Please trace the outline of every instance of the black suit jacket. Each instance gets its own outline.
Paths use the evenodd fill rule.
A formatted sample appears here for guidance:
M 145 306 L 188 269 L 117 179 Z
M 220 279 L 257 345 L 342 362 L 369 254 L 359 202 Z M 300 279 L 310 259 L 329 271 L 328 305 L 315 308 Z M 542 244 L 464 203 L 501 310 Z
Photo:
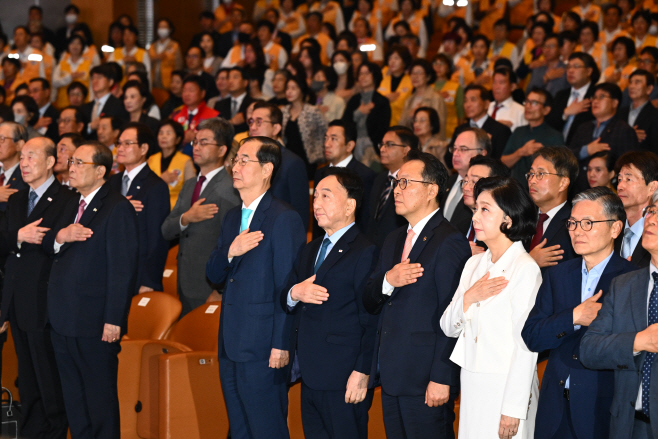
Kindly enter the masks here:
M 49 138 L 57 144 L 59 137 L 58 123 L 57 121 L 59 117 L 60 112 L 51 104 L 49 104 L 48 107 L 44 113 L 44 117 L 48 117 L 52 119 L 52 122 L 48 126 L 45 136 Z
M 242 114 L 245 120 L 242 124 L 234 125 L 235 133 L 239 133 L 243 132 L 248 131 L 248 125 L 246 122 L 246 113 L 247 107 L 255 100 L 247 94 L 238 109 L 238 112 Z M 231 97 L 219 101 L 215 104 L 214 109 L 219 112 L 219 116 L 227 120 L 231 120 Z
M 473 215 L 473 211 L 464 204 L 463 195 L 458 203 L 449 222 L 455 226 L 464 236 L 468 233 Z M 447 189 L 441 197 L 440 200 L 440 205 L 444 210 L 445 214 L 445 205 L 447 197 L 451 189 L 458 177 L 457 173 L 450 175 L 447 186 Z
M 649 102 L 642 108 L 642 109 L 636 119 L 634 124 L 639 129 L 645 131 L 647 137 L 642 141 L 638 141 L 639 148 L 645 150 L 658 153 L 658 122 L 658 110 Z M 623 121 L 628 122 L 628 118 L 630 107 L 622 107 L 618 113 L 618 117 Z
M 570 236 L 565 224 L 566 220 L 570 219 L 571 209 L 571 204 L 568 200 L 564 206 L 560 209 L 550 221 L 542 238 L 547 240 L 545 247 L 550 247 L 556 245 L 560 245 L 560 249 L 565 252 L 562 254 L 563 258 L 557 263 L 565 262 L 574 258 L 577 256 L 573 249 Z M 527 251 L 529 251 L 530 240 L 527 240 L 524 244 Z M 543 275 L 548 266 L 541 269 Z
M 110 95 L 101 110 L 99 117 L 110 116 L 119 118 L 126 121 L 131 120 L 127 111 L 126 111 L 122 101 L 110 94 Z M 80 109 L 86 117 L 86 122 L 90 122 L 92 119 L 92 114 L 95 101 L 93 100 L 81 106 Z M 83 131 L 87 138 L 94 140 L 98 138 L 95 130 L 90 133 Z
M 482 127 L 484 131 L 491 135 L 492 149 L 491 156 L 497 159 L 500 159 L 508 140 L 511 135 L 511 131 L 510 128 L 488 116 Z M 460 134 L 466 129 L 470 127 L 470 122 L 466 122 L 455 129 L 449 147 L 452 147 L 458 135 Z M 446 154 L 446 159 L 450 158 L 450 160 L 446 163 L 451 163 L 451 157 L 450 153 Z
M 127 195 L 143 203 L 144 207 L 142 211 L 137 213 L 137 217 L 139 229 L 139 262 L 138 287 L 145 286 L 152 288 L 156 291 L 163 291 L 162 278 L 169 248 L 169 242 L 165 240 L 161 232 L 162 225 L 170 212 L 170 201 L 168 185 L 150 169 L 148 163 L 135 177 L 131 183 Z M 111 176 L 109 182 L 113 189 L 120 193 L 122 188 L 122 180 L 125 171 Z
M 382 286 L 386 273 L 400 262 L 407 233 L 407 224 L 397 229 L 386 238 L 377 266 L 366 287 L 363 297 L 364 307 L 371 313 L 380 315 L 369 384 L 376 384 L 378 364 L 382 387 L 387 394 L 395 396 L 423 396 L 430 381 L 451 386 L 451 393 L 458 392 L 460 368 L 449 359 L 457 339 L 445 336 L 439 325 L 439 319 L 452 299 L 459 283 L 462 270 L 471 253 L 470 247 L 465 237 L 447 221 L 439 210 L 428 222 L 418 236 L 409 255 L 411 263 L 419 263 L 426 269 L 416 282 L 394 290 L 390 296 L 382 294 Z
M 9 182 L 6 185 L 13 189 L 21 190 L 27 188 L 28 186 L 23 180 L 19 164 L 14 170 L 9 178 Z M 0 211 L 3 212 L 7 209 L 7 202 L 0 202 Z
M 357 214 L 357 224 L 361 230 L 366 230 L 368 224 L 370 212 L 370 197 L 374 180 L 376 176 L 375 172 L 354 158 L 352 158 L 346 167 L 356 173 L 362 180 L 364 188 L 363 196 L 360 209 Z M 314 180 L 314 188 L 325 177 L 330 167 L 326 166 L 316 170 Z M 313 217 L 313 238 L 317 238 L 324 235 L 324 230 L 317 225 L 317 220 Z
M 376 91 L 372 95 L 372 103 L 375 105 L 366 118 L 366 126 L 368 135 L 378 155 L 380 150 L 376 147 L 382 140 L 384 135 L 390 124 L 391 114 L 390 102 L 386 98 Z M 361 104 L 361 94 L 357 93 L 348 100 L 342 118 L 341 119 L 354 122 L 354 112 Z
M 310 213 L 309 189 L 307 176 L 306 165 L 302 159 L 286 147 L 281 147 L 282 158 L 281 165 L 273 180 L 272 187 L 272 195 L 277 198 L 291 205 L 299 214 L 306 229 L 309 225 Z
M 375 177 L 370 197 L 370 202 L 369 217 L 367 231 L 367 237 L 381 248 L 388 234 L 405 224 L 408 224 L 406 220 L 395 212 L 394 195 L 392 189 L 389 195 L 384 206 L 382 213 L 379 218 L 375 218 L 380 200 L 382 194 L 386 186 L 390 184 L 388 171 L 384 171 Z
M 105 323 L 120 326 L 124 334 L 131 300 L 137 291 L 137 283 L 139 247 L 137 217 L 131 203 L 106 182 L 98 191 L 81 216 L 79 224 L 94 231 L 92 237 L 84 241 L 63 244 L 58 253 L 54 253 L 54 243 L 58 231 L 74 222 L 79 206 L 79 197 L 74 197 L 62 210 L 58 224 L 46 233 L 43 242 L 44 249 L 53 253 L 54 259 L 48 283 L 48 318 L 52 327 L 58 334 L 69 337 L 102 337 Z
M 281 298 L 283 309 L 295 315 L 291 334 L 291 351 L 296 352 L 304 384 L 315 390 L 344 390 L 349 376 L 354 370 L 369 375 L 371 366 L 378 318 L 369 314 L 365 309 L 362 300 L 363 291 L 377 261 L 378 248 L 354 225 L 338 240 L 317 271 L 314 284 L 326 287 L 330 298 L 321 305 L 298 303 L 291 310 L 287 304 L 288 291 L 295 285 L 313 276 L 316 260 L 323 238 L 316 239 L 305 246 L 286 287 L 282 292 Z
M 618 158 L 626 152 L 639 149 L 637 136 L 634 129 L 628 125 L 625 121 L 618 117 L 614 117 L 608 123 L 600 136 L 600 142 L 607 143 L 610 147 L 610 159 L 611 163 L 615 163 Z M 571 138 L 571 141 L 567 143 L 579 160 L 580 171 L 576 181 L 575 191 L 579 192 L 589 188 L 586 172 L 588 158 L 580 159 L 579 154 L 582 147 L 592 142 L 595 125 L 594 120 L 580 124 Z
M 44 329 L 48 320 L 47 311 L 47 291 L 52 259 L 41 245 L 22 243 L 19 249 L 17 242 L 18 230 L 30 223 L 41 219 L 40 227 L 53 228 L 68 202 L 73 198 L 78 198 L 77 194 L 63 186 L 55 179 L 41 197 L 28 217 L 27 210 L 29 195 L 29 187 L 20 191 L 9 198 L 7 212 L 0 218 L 0 257 L 7 258 L 0 316 L 6 322 L 13 311 L 15 320 L 22 331 L 36 331 Z
M 566 122 L 563 118 L 564 111 L 566 107 L 572 91 L 571 87 L 556 93 L 551 110 L 545 121 L 556 130 L 562 132 Z M 568 133 L 565 143 L 569 146 L 578 127 L 584 122 L 594 120 L 591 110 L 589 110 L 575 116 Z M 585 98 L 589 98 L 593 97 L 595 84 L 591 83 L 585 95 Z
M 639 268 L 644 268 L 649 267 L 651 260 L 651 256 L 649 252 L 642 246 L 642 242 L 641 237 L 631 256 L 630 262 Z M 615 241 L 615 253 L 620 255 L 624 237 L 624 233 L 622 232 Z

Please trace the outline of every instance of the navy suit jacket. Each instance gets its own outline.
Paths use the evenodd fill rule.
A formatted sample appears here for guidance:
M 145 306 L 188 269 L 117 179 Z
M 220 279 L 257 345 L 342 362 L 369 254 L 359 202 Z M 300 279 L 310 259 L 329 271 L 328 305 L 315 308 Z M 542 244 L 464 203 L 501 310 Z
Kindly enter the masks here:
M 282 158 L 281 165 L 274 178 L 271 189 L 273 196 L 291 205 L 295 211 L 299 214 L 302 220 L 305 230 L 308 228 L 310 217 L 310 207 L 309 190 L 306 166 L 303 160 L 298 156 L 285 147 L 281 147 Z
M 165 240 L 161 232 L 162 225 L 170 212 L 170 199 L 168 185 L 150 169 L 148 163 L 135 177 L 131 183 L 127 195 L 143 203 L 144 207 L 142 211 L 137 213 L 137 217 L 139 229 L 139 264 L 138 287 L 145 286 L 152 288 L 156 291 L 163 291 L 162 279 L 169 248 L 169 242 Z M 121 193 L 123 172 L 111 176 L 109 180 L 110 185 L 117 191 Z
M 138 255 L 138 226 L 134 208 L 128 200 L 105 183 L 99 190 L 86 208 L 78 223 L 93 231 L 93 236 L 85 241 L 64 244 L 54 258 L 48 285 L 48 316 L 53 329 L 60 335 L 71 337 L 101 337 L 106 323 L 119 326 L 125 334 L 128 313 L 132 297 L 137 293 Z M 46 251 L 53 252 L 53 245 L 58 231 L 74 222 L 77 213 L 80 197 L 73 197 L 62 211 L 58 225 L 45 234 L 43 245 Z
M 614 380 L 613 371 L 597 371 L 586 368 L 580 361 L 580 341 L 587 328 L 574 329 L 573 320 L 573 309 L 581 304 L 582 258 L 579 257 L 546 270 L 534 307 L 529 315 L 522 332 L 523 340 L 531 351 L 539 352 L 550 350 L 548 361 L 543 377 L 535 429 L 535 439 L 550 439 L 566 419 L 562 419 L 565 400 L 563 393 L 566 380 L 570 376 L 570 407 L 572 423 L 579 439 L 607 438 L 609 434 L 609 425 L 608 421 Z M 608 294 L 609 286 L 614 277 L 637 269 L 634 265 L 614 252 L 592 293 L 596 294 L 602 289 L 603 295 L 599 302 Z
M 377 261 L 378 248 L 361 233 L 357 225 L 353 225 L 336 243 L 318 270 L 314 284 L 326 287 L 330 298 L 321 305 L 298 303 L 291 311 L 287 304 L 288 291 L 295 285 L 312 276 L 316 260 L 324 237 L 318 238 L 306 245 L 287 286 L 282 292 L 281 298 L 283 309 L 294 314 L 293 330 L 291 334 L 291 349 L 296 352 L 303 381 L 306 385 L 315 390 L 344 390 L 349 377 L 354 370 L 369 375 L 371 366 L 378 318 L 369 314 L 365 309 L 362 302 L 363 291 Z
M 582 338 L 580 349 L 582 363 L 588 368 L 614 370 L 614 392 L 610 412 L 610 438 L 621 439 L 631 439 L 635 414 L 635 406 L 641 382 L 641 371 L 647 354 L 644 350 L 638 355 L 633 355 L 633 348 L 636 335 L 648 327 L 647 314 L 648 290 L 651 270 L 645 268 L 618 276 L 612 281 L 609 292 L 604 299 L 601 310 Z M 658 386 L 652 385 L 650 389 L 651 396 L 650 418 L 658 420 Z M 658 383 L 658 368 L 652 367 L 651 383 Z M 658 423 L 654 422 L 651 426 L 654 437 L 658 437 Z
M 559 210 L 551 220 L 542 238 L 547 240 L 545 247 L 560 245 L 560 249 L 565 252 L 562 254 L 563 258 L 557 263 L 562 263 L 577 257 L 573 249 L 570 236 L 565 224 L 565 221 L 570 218 L 571 208 L 572 207 L 570 201 L 567 201 L 565 205 Z M 529 240 L 524 243 L 527 251 L 529 251 L 529 246 L 530 242 Z M 543 277 L 548 267 L 541 268 L 542 275 Z
M 44 117 L 48 117 L 52 119 L 51 123 L 48 125 L 47 130 L 44 136 L 50 138 L 53 142 L 57 143 L 59 139 L 58 120 L 60 112 L 51 104 L 47 108 L 44 113 Z
M 295 262 L 306 241 L 306 230 L 296 212 L 287 204 L 275 198 L 267 190 L 254 213 L 249 227 L 250 232 L 261 231 L 265 236 L 258 246 L 241 256 L 228 260 L 229 248 L 240 230 L 241 218 L 241 206 L 231 209 L 224 218 L 218 243 L 207 264 L 207 277 L 213 284 L 225 283 L 221 310 L 219 334 L 219 352 L 225 351 L 229 359 L 235 362 L 248 362 L 268 360 L 272 349 L 289 350 L 292 316 L 287 315 L 280 305 L 280 295 L 286 286 Z
M 345 168 L 355 172 L 361 178 L 364 189 L 360 208 L 357 214 L 357 224 L 362 231 L 366 230 L 368 224 L 370 212 L 370 199 L 372 188 L 376 173 L 366 166 L 354 158 L 352 158 Z M 316 170 L 314 180 L 314 188 L 326 176 L 330 167 L 326 166 Z M 325 232 L 317 223 L 317 219 L 313 218 L 313 238 L 324 236 Z
M 429 221 L 418 236 L 409 256 L 411 263 L 419 263 L 426 269 L 416 282 L 394 290 L 390 297 L 382 293 L 383 280 L 387 272 L 400 262 L 407 233 L 407 226 L 400 227 L 386 238 L 377 266 L 366 287 L 363 298 L 364 305 L 370 313 L 380 315 L 370 378 L 372 386 L 376 380 L 378 360 L 382 387 L 386 393 L 395 396 L 423 396 L 430 381 L 450 386 L 453 393 L 458 392 L 460 368 L 449 359 L 457 339 L 445 336 L 439 325 L 439 319 L 449 304 L 458 286 L 462 270 L 471 253 L 467 238 L 447 221 L 439 210 Z
M 121 100 L 110 94 L 110 95 L 102 108 L 99 117 L 110 116 L 119 118 L 123 120 L 130 120 L 129 115 L 125 109 L 122 100 Z M 93 100 L 81 106 L 80 109 L 86 118 L 86 123 L 92 122 L 92 114 L 95 101 Z M 92 140 L 97 140 L 97 134 L 95 130 L 90 133 L 87 132 L 86 124 L 83 135 Z
M 394 194 L 392 189 L 385 203 L 382 213 L 379 218 L 375 218 L 380 200 L 382 194 L 385 188 L 390 182 L 388 175 L 388 171 L 383 171 L 375 177 L 369 201 L 370 202 L 368 226 L 366 231 L 368 238 L 381 248 L 387 236 L 396 229 L 404 225 L 408 224 L 404 218 L 396 213 L 394 201 Z
M 20 190 L 24 189 L 29 187 L 23 180 L 20 165 L 15 169 L 11 175 L 7 184 L 10 188 Z M 0 202 L 0 211 L 3 212 L 7 209 L 7 202 Z

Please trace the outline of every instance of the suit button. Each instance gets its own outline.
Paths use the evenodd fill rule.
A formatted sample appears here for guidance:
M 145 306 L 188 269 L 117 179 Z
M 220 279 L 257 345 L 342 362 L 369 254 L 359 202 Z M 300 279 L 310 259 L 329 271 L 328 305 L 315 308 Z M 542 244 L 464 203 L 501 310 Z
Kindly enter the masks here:
M 392 306 L 392 302 L 388 302 L 388 305 L 391 306 Z
M 302 309 L 302 311 L 305 311 L 306 310 L 306 306 L 303 306 Z
M 566 334 L 567 333 L 563 332 L 557 335 L 558 340 L 559 339 L 566 335 Z
M 573 360 L 578 360 L 578 356 L 576 355 L 574 355 L 572 356 Z
M 233 281 L 234 283 L 234 279 L 230 279 L 231 284 Z
M 20 253 L 17 253 L 16 256 L 18 258 L 22 257 L 21 256 Z
M 380 333 L 379 329 L 378 331 L 377 329 L 376 334 L 379 335 Z
M 564 386 L 565 385 L 565 381 L 564 380 L 560 380 L 559 383 L 560 386 Z
M 298 328 L 295 328 L 295 332 L 297 333 L 298 332 Z

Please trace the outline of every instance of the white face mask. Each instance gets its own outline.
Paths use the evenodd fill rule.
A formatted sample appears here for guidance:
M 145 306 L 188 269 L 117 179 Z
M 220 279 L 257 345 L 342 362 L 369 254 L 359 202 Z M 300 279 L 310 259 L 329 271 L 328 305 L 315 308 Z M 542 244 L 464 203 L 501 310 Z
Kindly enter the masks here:
M 333 64 L 333 67 L 335 71 L 338 75 L 342 75 L 346 73 L 348 68 L 348 63 L 342 61 L 338 61 Z
M 65 16 L 65 20 L 67 24 L 73 24 L 77 22 L 78 16 L 75 14 L 68 14 Z
M 21 114 L 20 115 L 15 113 L 14 114 L 14 122 L 20 125 L 23 125 L 25 121 L 25 115 Z
M 169 29 L 163 28 L 159 28 L 157 31 L 159 37 L 163 39 L 167 38 L 168 37 L 170 33 Z
M 653 24 L 649 27 L 648 32 L 648 33 L 655 36 L 656 35 L 658 35 L 658 25 L 654 24 Z

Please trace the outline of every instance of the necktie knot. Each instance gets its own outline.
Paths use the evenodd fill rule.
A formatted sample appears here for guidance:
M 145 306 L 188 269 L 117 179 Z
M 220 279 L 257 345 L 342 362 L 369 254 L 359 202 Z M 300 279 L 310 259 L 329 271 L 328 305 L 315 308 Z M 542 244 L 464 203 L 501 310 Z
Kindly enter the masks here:
M 241 220 L 240 233 L 241 233 L 248 228 L 250 215 L 253 211 L 253 210 L 245 208 L 243 208 L 241 212 Z
M 202 190 L 203 185 L 206 179 L 206 177 L 202 175 L 198 177 L 198 179 L 193 192 L 191 202 L 192 205 L 197 202 L 200 197 L 200 194 Z
M 79 204 L 78 213 L 76 217 L 75 223 L 79 223 L 84 212 L 87 204 L 84 199 L 81 199 Z
M 627 258 L 631 256 L 633 251 L 632 246 L 632 240 L 635 234 L 630 227 L 626 227 L 624 231 L 624 236 L 622 246 L 622 250 L 621 255 L 623 258 Z
M 122 179 L 122 195 L 126 196 L 128 192 L 131 181 L 130 177 L 125 173 Z
M 38 196 L 34 190 L 30 189 L 29 196 L 28 206 L 28 210 L 27 215 L 29 216 L 33 210 L 35 206 Z
M 329 238 L 324 238 L 316 263 L 314 267 L 314 274 L 316 274 L 323 262 L 326 256 L 327 249 L 331 242 Z

